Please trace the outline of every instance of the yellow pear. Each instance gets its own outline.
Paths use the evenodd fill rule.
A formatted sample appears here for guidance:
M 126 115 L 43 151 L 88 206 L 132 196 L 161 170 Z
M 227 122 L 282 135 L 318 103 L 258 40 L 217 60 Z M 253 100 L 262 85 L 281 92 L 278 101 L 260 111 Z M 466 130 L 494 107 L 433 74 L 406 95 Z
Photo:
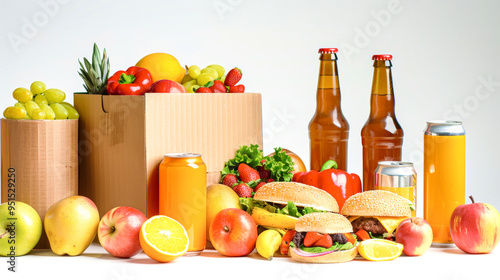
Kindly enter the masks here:
M 82 196 L 72 196 L 59 201 L 52 205 L 48 210 L 44 219 L 44 226 L 52 251 L 58 255 L 66 255 L 74 256 L 82 254 L 89 246 L 95 237 L 97 232 L 99 221 L 99 215 L 98 210 L 93 201 L 86 197 Z
M 234 190 L 227 186 L 222 184 L 214 184 L 207 187 L 207 202 L 206 219 L 207 233 L 206 237 L 210 242 L 209 231 L 210 225 L 216 214 L 222 210 L 228 208 L 236 208 L 241 209 L 239 202 L 239 197 Z

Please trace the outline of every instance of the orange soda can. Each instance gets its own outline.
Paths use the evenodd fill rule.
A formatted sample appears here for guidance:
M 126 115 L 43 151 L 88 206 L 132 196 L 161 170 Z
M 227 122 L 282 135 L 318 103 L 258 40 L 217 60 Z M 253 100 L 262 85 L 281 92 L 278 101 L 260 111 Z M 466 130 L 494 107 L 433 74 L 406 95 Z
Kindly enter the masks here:
M 465 203 L 465 131 L 460 121 L 428 121 L 424 136 L 424 219 L 431 225 L 433 232 L 433 242 L 436 243 L 453 244 L 449 228 L 451 215 L 456 207 Z
M 160 165 L 159 170 L 159 214 L 167 216 L 176 220 L 183 225 L 188 235 L 189 240 L 188 255 L 196 255 L 205 249 L 206 243 L 206 189 L 207 185 L 206 166 L 199 154 L 185 153 L 174 153 L 170 154 L 165 154 L 164 159 Z

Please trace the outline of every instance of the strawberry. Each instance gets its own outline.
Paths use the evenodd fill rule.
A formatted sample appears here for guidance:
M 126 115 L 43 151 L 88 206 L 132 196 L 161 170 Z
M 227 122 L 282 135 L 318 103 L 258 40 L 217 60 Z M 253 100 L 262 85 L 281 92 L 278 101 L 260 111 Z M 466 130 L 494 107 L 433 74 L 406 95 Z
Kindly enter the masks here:
M 265 182 L 261 182 L 254 188 L 254 192 L 257 192 L 259 188 L 265 184 L 267 184 Z
M 247 184 L 243 183 L 241 183 L 233 188 L 233 189 L 239 197 L 251 197 L 252 195 L 253 190 Z
M 271 178 L 270 178 L 266 180 L 266 183 L 274 182 L 275 180 Z
M 212 89 L 205 87 L 201 87 L 197 89 L 196 92 L 197 93 L 213 93 Z
M 242 76 L 242 72 L 238 67 L 237 69 L 236 67 L 232 69 L 227 73 L 224 84 L 227 86 L 233 86 L 241 80 Z
M 213 80 L 213 85 L 209 88 L 215 93 L 226 93 L 227 91 L 226 87 L 225 87 L 223 82 L 219 80 L 215 80 L 214 82 Z
M 261 179 L 266 180 L 270 177 L 270 171 L 265 169 L 265 167 L 263 166 L 259 166 L 258 165 L 257 170 L 259 173 Z
M 238 84 L 240 85 L 230 86 L 229 87 L 229 91 L 227 92 L 232 93 L 244 93 L 245 89 L 245 86 L 242 84 Z
M 303 243 L 305 247 L 312 247 L 316 242 L 322 238 L 322 234 L 321 234 L 317 232 L 307 232 L 304 239 Z
M 333 242 L 331 236 L 328 234 L 324 234 L 321 238 L 314 243 L 313 246 L 316 247 L 330 248 L 333 244 Z
M 258 171 L 252 168 L 246 164 L 245 163 L 241 163 L 238 167 L 238 171 L 240 176 L 241 181 L 245 182 L 243 183 L 248 183 L 252 181 L 259 180 L 260 178 Z
M 238 183 L 238 179 L 237 179 L 236 175 L 232 174 L 228 174 L 224 177 L 223 182 L 223 184 L 228 186 L 232 188 L 234 185 Z

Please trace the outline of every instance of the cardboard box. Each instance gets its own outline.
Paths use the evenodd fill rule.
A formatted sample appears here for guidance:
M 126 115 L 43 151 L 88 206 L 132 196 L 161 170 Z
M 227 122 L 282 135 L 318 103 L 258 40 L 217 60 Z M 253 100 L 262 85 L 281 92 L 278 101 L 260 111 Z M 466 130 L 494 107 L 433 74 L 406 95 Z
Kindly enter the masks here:
M 220 178 L 219 173 L 227 160 L 234 157 L 235 152 L 241 145 L 258 144 L 262 147 L 262 120 L 261 95 L 256 93 L 230 94 L 221 93 L 207 94 L 194 94 L 148 93 L 143 96 L 126 96 L 92 95 L 75 93 L 74 98 L 75 107 L 80 114 L 79 146 L 80 164 L 79 194 L 91 198 L 97 205 L 101 215 L 118 206 L 131 206 L 143 211 L 148 217 L 158 213 L 158 167 L 166 153 L 190 152 L 200 154 L 207 167 L 207 184 L 216 183 Z
M 44 121 L 28 120 L 13 120 L 1 119 L 1 164 L 2 168 L 1 175 L 2 179 L 1 198 L 2 204 L 15 196 L 15 200 L 27 203 L 35 209 L 43 222 L 45 214 L 50 206 L 59 200 L 78 194 L 78 120 L 48 120 Z M 44 231 L 36 248 L 49 248 L 49 244 Z

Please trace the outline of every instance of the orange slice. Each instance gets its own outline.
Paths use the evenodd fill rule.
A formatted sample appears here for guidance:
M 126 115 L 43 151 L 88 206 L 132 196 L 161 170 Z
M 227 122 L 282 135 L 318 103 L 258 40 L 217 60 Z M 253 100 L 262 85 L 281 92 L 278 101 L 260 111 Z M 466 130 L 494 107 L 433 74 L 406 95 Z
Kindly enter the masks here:
M 187 252 L 189 241 L 186 231 L 180 223 L 173 219 L 166 216 L 158 215 L 159 216 L 154 216 L 149 219 L 142 225 L 139 238 L 140 238 L 140 244 L 144 252 L 151 258 L 160 262 L 170 262 L 183 255 Z
M 359 254 L 364 258 L 368 260 L 375 261 L 385 261 L 392 260 L 398 257 L 402 254 L 403 250 L 403 245 L 398 243 L 386 240 L 380 239 L 368 239 L 370 240 L 362 241 L 359 246 L 358 249 Z

